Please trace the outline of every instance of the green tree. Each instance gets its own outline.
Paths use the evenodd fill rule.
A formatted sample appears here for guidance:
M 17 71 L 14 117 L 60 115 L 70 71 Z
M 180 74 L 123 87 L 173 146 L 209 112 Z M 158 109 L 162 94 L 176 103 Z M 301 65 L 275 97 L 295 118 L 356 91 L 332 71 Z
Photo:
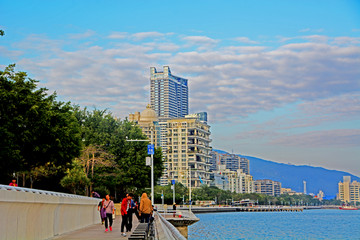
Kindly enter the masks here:
M 86 175 L 84 171 L 83 167 L 79 161 L 80 160 L 74 160 L 72 164 L 72 168 L 71 169 L 67 169 L 66 174 L 66 175 L 60 182 L 60 184 L 64 187 L 68 189 L 74 194 L 85 194 L 85 190 L 89 185 L 90 184 L 90 180 Z
M 38 81 L 28 78 L 26 72 L 14 72 L 15 64 L 7 66 L 4 71 L 0 71 L 0 170 L 2 173 L 0 176 L 1 182 L 9 181 L 9 178 L 13 172 L 20 172 L 29 173 L 39 167 L 49 164 L 56 166 L 64 166 L 71 161 L 74 157 L 78 156 L 81 148 L 80 129 L 78 122 L 74 115 L 72 106 L 68 103 L 57 102 L 55 93 L 48 95 L 46 88 L 37 88 Z
M 118 166 L 114 160 L 114 156 L 106 151 L 100 146 L 91 144 L 91 145 L 85 147 L 82 151 L 82 153 L 78 160 L 82 167 L 83 167 L 86 177 L 88 177 L 91 181 L 89 185 L 89 189 L 86 190 L 86 195 L 88 195 L 93 191 L 92 187 L 96 170 L 101 167 L 109 167 L 107 168 L 116 167 Z
M 171 188 L 172 184 L 169 184 L 165 186 L 155 186 L 154 191 L 155 204 L 156 203 L 162 203 L 161 194 L 162 192 L 164 195 L 164 203 L 170 205 L 174 204 L 173 203 L 173 189 Z M 175 202 L 178 204 L 182 204 L 182 200 L 184 196 L 184 202 L 188 202 L 188 190 L 185 186 L 178 182 L 176 182 L 175 185 Z
M 106 186 L 115 195 L 123 195 L 127 192 L 134 192 L 138 189 L 142 189 L 150 187 L 150 167 L 145 165 L 145 159 L 147 155 L 147 146 L 148 142 L 130 142 L 126 141 L 126 136 L 129 139 L 141 139 L 145 141 L 146 137 L 140 128 L 127 120 L 122 121 L 114 117 L 105 110 L 100 110 L 96 109 L 90 111 L 76 107 L 75 115 L 78 120 L 81 130 L 82 139 L 85 146 L 95 145 L 100 147 L 105 151 L 112 155 L 116 166 L 102 166 L 95 169 L 92 181 L 95 188 L 99 186 Z M 160 178 L 163 169 L 161 148 L 156 148 L 154 156 L 154 178 L 156 182 Z

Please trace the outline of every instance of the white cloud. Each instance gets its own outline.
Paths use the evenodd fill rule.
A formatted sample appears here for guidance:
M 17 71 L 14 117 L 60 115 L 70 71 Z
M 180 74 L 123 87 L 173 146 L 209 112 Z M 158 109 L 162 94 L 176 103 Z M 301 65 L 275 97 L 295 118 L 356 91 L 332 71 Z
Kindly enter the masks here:
M 69 34 L 69 38 L 72 39 L 83 39 L 91 37 L 95 35 L 96 33 L 96 32 L 92 30 L 88 30 L 83 33 L 73 34 Z
M 316 29 L 307 28 L 299 30 L 299 32 L 315 32 L 319 33 L 324 31 L 324 29 Z
M 345 45 L 349 44 L 353 45 L 360 44 L 360 37 L 338 37 L 334 38 L 334 39 L 332 43 L 334 44 L 341 45 Z
M 160 51 L 175 52 L 179 50 L 180 48 L 180 46 L 176 44 L 172 43 L 160 42 L 149 42 L 151 43 L 146 43 L 143 45 L 147 46 L 152 47 L 152 48 Z
M 111 34 L 107 36 L 107 38 L 112 39 L 124 39 L 128 37 L 129 35 L 128 33 L 124 32 L 115 32 L 111 33 Z
M 3 46 L 0 46 L 0 51 L 1 55 L 5 57 L 5 56 L 10 58 L 14 58 L 22 55 L 25 53 L 23 51 L 15 50 L 10 50 Z
M 279 42 L 283 42 L 294 41 L 307 40 L 311 42 L 325 43 L 330 39 L 331 39 L 330 37 L 323 35 L 307 35 L 305 36 L 286 37 L 279 37 Z
M 119 116 L 125 117 L 129 112 L 143 109 L 149 100 L 148 86 L 149 82 L 149 66 L 169 65 L 175 75 L 182 76 L 189 79 L 190 93 L 190 111 L 208 111 L 214 123 L 232 118 L 240 118 L 262 110 L 268 111 L 277 107 L 300 101 L 304 103 L 299 107 L 304 111 L 312 111 L 309 106 L 314 102 L 319 106 L 329 105 L 328 111 L 334 114 L 341 109 L 343 114 L 351 113 L 359 116 L 359 112 L 353 107 L 341 108 L 341 104 L 335 104 L 340 100 L 346 101 L 358 96 L 360 69 L 360 47 L 356 45 L 356 38 L 340 39 L 342 41 L 347 41 L 347 45 L 331 44 L 339 39 L 322 37 L 324 41 L 313 41 L 317 36 L 302 37 L 302 42 L 286 44 L 276 48 L 261 46 L 251 47 L 227 46 L 217 47 L 219 41 L 205 36 L 174 37 L 170 34 L 153 32 L 133 34 L 114 32 L 106 38 L 123 39 L 123 41 L 114 43 L 111 47 L 81 45 L 78 50 L 62 50 L 67 41 L 49 39 L 45 36 L 33 35 L 14 45 L 19 53 L 31 51 L 36 52 L 36 60 L 27 56 L 15 56 L 19 65 L 53 91 L 57 91 L 60 96 L 76 103 L 84 103 L 112 109 Z M 160 38 L 163 40 L 147 42 L 130 40 L 135 39 Z M 188 45 L 182 46 L 176 42 L 176 37 L 186 41 Z M 188 51 L 190 46 L 201 47 L 204 51 Z
M 347 93 L 335 96 L 328 98 L 320 99 L 313 101 L 309 101 L 299 104 L 299 109 L 306 113 L 310 115 L 316 115 L 320 114 L 325 115 L 331 114 L 333 116 L 337 118 L 342 117 L 348 118 L 356 117 L 360 115 L 360 92 L 356 92 L 352 93 Z
M 187 48 L 194 46 L 198 46 L 197 50 L 200 51 L 213 49 L 219 42 L 219 40 L 217 40 L 210 38 L 206 36 L 187 36 L 182 38 L 182 40 L 186 41 L 188 43 L 184 46 Z
M 238 41 L 242 43 L 251 44 L 260 44 L 256 41 L 251 40 L 247 37 L 238 37 L 233 39 L 236 41 Z
M 337 130 L 317 131 L 313 131 L 301 134 L 292 135 L 283 137 L 279 137 L 272 141 L 272 144 L 284 146 L 309 147 L 313 148 L 324 147 L 347 147 L 351 146 L 354 147 L 358 147 L 360 140 L 360 129 L 335 129 Z
M 131 35 L 132 38 L 136 41 L 140 41 L 144 40 L 148 38 L 160 38 L 165 36 L 167 34 L 156 32 L 139 32 L 141 33 L 136 33 Z

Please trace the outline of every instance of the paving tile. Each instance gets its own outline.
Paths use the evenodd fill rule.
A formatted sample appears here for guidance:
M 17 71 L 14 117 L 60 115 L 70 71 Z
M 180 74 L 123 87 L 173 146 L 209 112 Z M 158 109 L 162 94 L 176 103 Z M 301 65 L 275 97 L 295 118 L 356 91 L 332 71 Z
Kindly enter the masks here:
M 119 240 L 124 239 L 128 239 L 128 236 L 132 235 L 131 234 L 130 232 L 127 233 L 127 237 L 125 237 L 121 236 L 121 230 L 120 232 L 121 224 L 121 216 L 116 216 L 115 220 L 113 223 L 113 231 L 105 232 L 105 228 L 104 225 L 100 224 L 93 225 L 85 228 L 67 233 L 51 238 L 51 240 L 80 240 L 84 239 L 91 240 L 95 240 L 102 239 L 111 240 L 115 239 Z M 136 228 L 139 223 L 139 222 L 135 215 L 133 215 L 133 222 L 132 231 Z

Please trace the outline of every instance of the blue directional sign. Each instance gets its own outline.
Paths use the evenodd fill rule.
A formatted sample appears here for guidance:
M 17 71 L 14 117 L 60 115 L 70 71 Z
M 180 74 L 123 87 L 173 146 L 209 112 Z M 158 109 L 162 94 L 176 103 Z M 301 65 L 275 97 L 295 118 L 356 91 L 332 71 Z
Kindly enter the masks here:
M 171 180 L 172 184 L 174 185 L 175 184 L 175 180 Z
M 154 145 L 153 144 L 149 144 L 148 146 L 147 144 L 147 153 L 150 155 L 154 154 Z

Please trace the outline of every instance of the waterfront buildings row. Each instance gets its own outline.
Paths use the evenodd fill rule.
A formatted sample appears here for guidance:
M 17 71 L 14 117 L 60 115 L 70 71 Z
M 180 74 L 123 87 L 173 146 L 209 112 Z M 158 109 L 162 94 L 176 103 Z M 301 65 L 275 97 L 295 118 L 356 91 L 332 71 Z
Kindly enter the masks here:
M 207 112 L 202 112 L 189 115 L 188 87 L 188 80 L 172 74 L 169 66 L 164 66 L 162 71 L 157 71 L 155 67 L 150 67 L 150 103 L 143 112 L 135 112 L 129 115 L 129 121 L 135 122 L 156 147 L 161 147 L 163 155 L 164 169 L 163 175 L 160 180 L 160 185 L 166 185 L 173 180 L 181 183 L 187 187 L 199 187 L 203 184 L 216 186 L 224 190 L 228 190 L 238 193 L 250 193 L 257 192 L 276 196 L 280 194 L 281 183 L 269 180 L 260 180 L 254 181 L 250 173 L 249 159 L 233 154 L 218 153 L 210 148 L 211 137 L 210 127 L 207 122 Z
M 353 203 L 360 202 L 360 183 L 356 181 L 351 182 L 351 177 L 349 176 L 343 176 L 343 182 L 340 181 L 338 184 L 338 190 L 337 199 L 342 201 L 346 203 Z

